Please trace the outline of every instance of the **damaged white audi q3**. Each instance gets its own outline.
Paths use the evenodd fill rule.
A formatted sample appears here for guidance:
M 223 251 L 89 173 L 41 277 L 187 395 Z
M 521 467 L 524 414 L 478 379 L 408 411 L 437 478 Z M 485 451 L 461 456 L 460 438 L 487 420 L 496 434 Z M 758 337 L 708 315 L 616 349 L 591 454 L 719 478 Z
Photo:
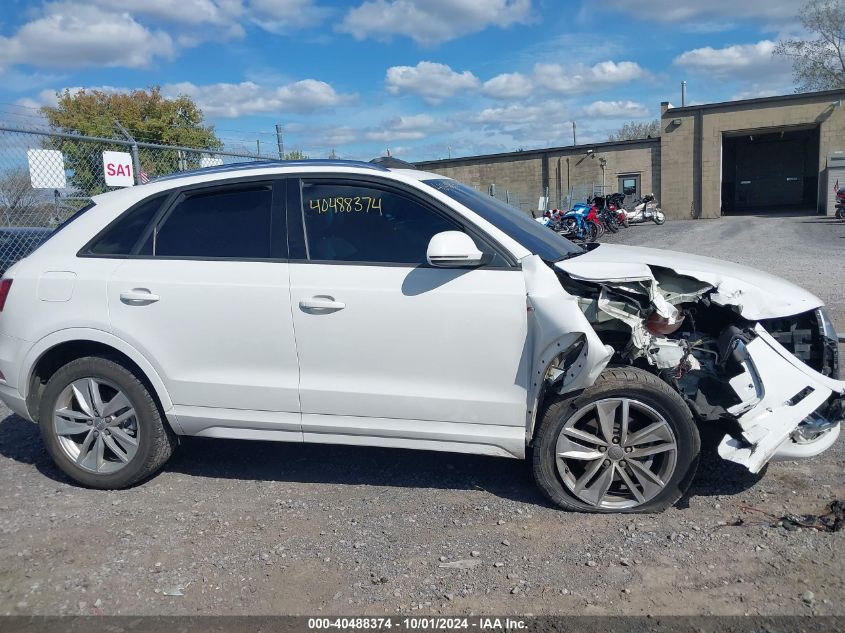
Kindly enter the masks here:
M 531 459 L 536 482 L 549 499 L 567 510 L 638 513 L 663 509 L 682 497 L 696 471 L 702 426 L 724 432 L 718 455 L 757 473 L 772 459 L 812 458 L 836 442 L 844 415 L 845 383 L 839 381 L 838 338 L 821 300 L 791 283 L 749 268 L 683 253 L 610 245 L 576 246 L 503 203 L 450 179 L 394 162 L 303 161 L 213 167 L 98 196 L 31 255 L 8 270 L 0 286 L 0 396 L 12 410 L 39 424 L 44 443 L 58 466 L 75 481 L 95 488 L 133 486 L 159 470 L 183 436 L 346 444 L 449 451 Z

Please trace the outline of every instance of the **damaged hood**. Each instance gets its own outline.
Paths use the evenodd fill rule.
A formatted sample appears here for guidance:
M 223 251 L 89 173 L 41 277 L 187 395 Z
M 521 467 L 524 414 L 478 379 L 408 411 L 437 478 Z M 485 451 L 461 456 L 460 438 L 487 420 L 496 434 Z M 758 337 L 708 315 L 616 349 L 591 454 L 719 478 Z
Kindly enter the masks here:
M 742 317 L 752 320 L 791 316 L 820 307 L 824 304 L 819 298 L 800 287 L 779 277 L 742 265 L 705 257 L 667 250 L 609 244 L 603 244 L 576 257 L 556 263 L 555 266 L 575 279 L 592 282 L 617 282 L 654 279 L 650 266 L 663 268 L 712 286 L 715 290 L 709 295 L 712 302 L 721 305 L 734 307 Z

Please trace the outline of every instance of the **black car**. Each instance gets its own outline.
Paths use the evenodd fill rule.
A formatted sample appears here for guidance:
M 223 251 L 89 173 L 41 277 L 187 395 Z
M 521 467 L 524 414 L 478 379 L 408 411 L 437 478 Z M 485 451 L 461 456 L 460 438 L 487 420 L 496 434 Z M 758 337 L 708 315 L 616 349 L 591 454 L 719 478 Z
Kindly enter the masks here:
M 0 229 L 0 275 L 15 263 L 30 254 L 48 238 L 54 230 L 50 228 L 38 227 L 9 227 Z

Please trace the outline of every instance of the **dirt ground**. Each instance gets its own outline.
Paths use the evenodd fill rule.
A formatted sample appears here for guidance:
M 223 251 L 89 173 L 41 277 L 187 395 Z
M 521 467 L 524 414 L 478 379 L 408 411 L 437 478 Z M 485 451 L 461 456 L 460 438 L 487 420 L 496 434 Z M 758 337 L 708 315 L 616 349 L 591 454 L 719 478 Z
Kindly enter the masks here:
M 660 515 L 600 516 L 560 512 L 548 505 L 533 486 L 527 465 L 515 460 L 398 450 L 187 439 L 161 474 L 131 490 L 107 493 L 72 485 L 52 464 L 41 445 L 36 426 L 2 410 L 0 417 L 0 614 L 392 614 L 396 613 L 635 614 L 845 614 L 845 534 L 779 527 L 774 516 L 823 512 L 831 501 L 845 498 L 845 445 L 842 441 L 813 461 L 773 463 L 761 477 L 720 461 L 712 451 L 716 438 L 707 435 L 701 468 L 688 496 L 676 507 Z M 633 227 L 611 241 L 667 247 L 747 263 L 797 281 L 827 301 L 840 331 L 845 330 L 845 286 L 841 278 L 845 226 L 822 218 L 750 217 Z

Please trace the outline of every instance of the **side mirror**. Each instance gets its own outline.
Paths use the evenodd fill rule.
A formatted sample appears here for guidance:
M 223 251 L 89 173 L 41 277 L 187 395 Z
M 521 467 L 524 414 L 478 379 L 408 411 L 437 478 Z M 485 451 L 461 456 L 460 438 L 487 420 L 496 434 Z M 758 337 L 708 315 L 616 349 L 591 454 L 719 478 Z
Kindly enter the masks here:
M 457 267 L 461 268 L 468 267 L 476 267 L 482 265 L 485 259 L 485 254 L 479 251 L 474 241 L 465 233 L 458 231 L 445 231 L 432 236 L 427 249 L 427 260 L 431 266 L 448 268 Z

